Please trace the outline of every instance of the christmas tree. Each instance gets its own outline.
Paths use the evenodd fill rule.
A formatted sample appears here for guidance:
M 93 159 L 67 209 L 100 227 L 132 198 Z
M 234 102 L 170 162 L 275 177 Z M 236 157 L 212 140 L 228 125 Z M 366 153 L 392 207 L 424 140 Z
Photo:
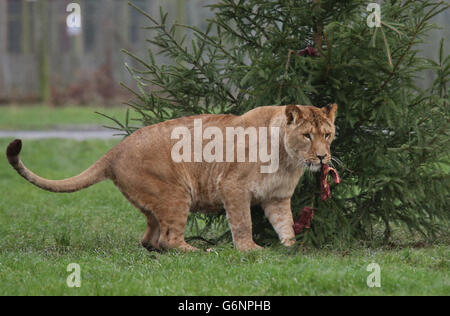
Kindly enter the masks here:
M 438 62 L 420 57 L 418 46 L 433 27 L 431 19 L 450 6 L 443 1 L 406 1 L 388 0 L 368 8 L 368 1 L 352 0 L 345 1 L 327 0 L 302 1 L 292 0 L 221 0 L 210 6 L 214 13 L 205 30 L 168 21 L 167 14 L 161 11 L 157 18 L 135 7 L 148 18 L 148 29 L 153 30 L 152 37 L 148 39 L 153 48 L 144 56 L 124 50 L 139 66 L 133 67 L 126 65 L 136 81 L 136 89 L 128 88 L 136 97 L 127 104 L 139 114 L 139 126 L 131 126 L 128 118 L 123 122 L 116 120 L 119 129 L 129 134 L 139 127 L 180 116 L 205 113 L 224 113 L 241 114 L 257 106 L 294 104 L 322 106 L 335 102 L 340 106 L 336 122 L 337 135 L 332 148 L 334 166 L 340 171 L 342 183 L 333 188 L 333 198 L 321 202 L 317 176 L 306 172 L 293 197 L 294 216 L 305 205 L 317 209 L 311 229 L 299 235 L 299 239 L 318 245 L 335 240 L 371 239 L 378 227 L 383 227 L 385 239 L 389 238 L 393 227 L 402 226 L 431 238 L 448 227 L 450 178 L 448 170 L 449 154 L 449 108 L 448 104 L 450 57 L 444 55 L 442 43 Z M 424 90 L 417 87 L 415 79 L 425 70 L 436 71 L 437 80 Z M 155 61 L 155 53 L 170 57 L 171 63 L 161 65 Z M 255 231 L 264 231 L 264 222 L 254 216 Z

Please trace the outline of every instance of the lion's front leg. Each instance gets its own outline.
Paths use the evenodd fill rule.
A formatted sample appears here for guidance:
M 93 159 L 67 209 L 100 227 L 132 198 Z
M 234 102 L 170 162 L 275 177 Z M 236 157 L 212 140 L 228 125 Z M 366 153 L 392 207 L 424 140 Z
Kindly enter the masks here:
M 285 199 L 283 200 L 270 201 L 263 203 L 262 207 L 264 208 L 265 215 L 268 219 L 277 233 L 282 244 L 286 246 L 292 246 L 295 242 L 295 235 L 293 227 L 293 218 L 291 208 L 291 199 Z
M 225 190 L 224 204 L 234 243 L 237 249 L 241 251 L 246 251 L 260 249 L 262 248 L 253 241 L 252 234 L 252 226 L 250 206 L 250 199 L 249 195 L 236 189 L 232 189 L 230 190 Z

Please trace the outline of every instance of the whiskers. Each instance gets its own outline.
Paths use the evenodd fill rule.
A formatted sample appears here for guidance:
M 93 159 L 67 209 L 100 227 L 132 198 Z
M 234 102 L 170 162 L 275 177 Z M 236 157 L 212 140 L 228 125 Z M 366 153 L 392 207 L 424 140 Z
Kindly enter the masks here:
M 331 160 L 329 164 L 334 168 L 336 167 L 335 164 L 341 167 L 345 166 L 344 165 L 344 164 L 340 159 L 335 156 L 332 155 L 331 158 Z
M 331 156 L 331 160 L 329 164 L 332 167 L 336 169 L 338 169 L 338 167 L 350 173 L 351 173 L 355 172 L 347 168 L 343 162 L 338 158 L 335 156 Z

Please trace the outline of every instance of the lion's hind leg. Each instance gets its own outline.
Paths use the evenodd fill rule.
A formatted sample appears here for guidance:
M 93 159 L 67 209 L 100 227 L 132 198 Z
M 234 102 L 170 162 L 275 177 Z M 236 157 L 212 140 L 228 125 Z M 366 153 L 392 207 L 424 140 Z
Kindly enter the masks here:
M 190 201 L 186 198 L 173 198 L 172 198 L 159 203 L 153 209 L 154 212 L 159 221 L 160 230 L 159 246 L 163 249 L 178 249 L 184 251 L 197 251 L 198 249 L 188 244 L 184 238 L 185 229 L 190 208 Z
M 141 243 L 143 247 L 150 251 L 156 250 L 157 251 L 161 250 L 160 245 L 159 247 L 160 232 L 160 227 L 159 223 L 157 219 L 151 211 L 141 209 L 142 212 L 146 215 L 147 219 L 147 228 L 145 233 L 143 237 L 142 238 Z
M 191 195 L 179 187 L 159 181 L 144 179 L 138 181 L 122 176 L 119 181 L 116 177 L 115 184 L 127 199 L 147 217 L 147 228 L 141 242 L 144 247 L 149 250 L 179 249 L 183 251 L 191 251 L 198 250 L 184 241 L 184 233 L 191 204 Z
M 178 249 L 184 251 L 196 251 L 198 249 L 188 244 L 184 238 L 184 234 L 190 207 L 190 202 L 187 198 L 177 197 L 172 191 L 172 196 L 165 198 L 162 196 L 157 199 L 150 196 L 134 200 L 131 196 L 127 198 L 147 217 L 147 229 L 141 241 L 142 246 L 148 250 Z

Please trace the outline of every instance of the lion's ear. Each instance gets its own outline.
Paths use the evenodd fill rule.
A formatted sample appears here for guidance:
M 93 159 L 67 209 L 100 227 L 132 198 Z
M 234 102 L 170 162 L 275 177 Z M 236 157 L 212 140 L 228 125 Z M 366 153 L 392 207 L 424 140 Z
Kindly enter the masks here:
M 333 122 L 335 121 L 337 111 L 338 107 L 338 105 L 334 103 L 335 104 L 330 104 L 322 108 L 322 110 L 329 119 Z
M 285 112 L 287 123 L 288 125 L 294 123 L 294 124 L 299 122 L 299 121 L 302 117 L 302 113 L 300 108 L 298 106 L 294 105 L 290 105 L 286 106 Z

